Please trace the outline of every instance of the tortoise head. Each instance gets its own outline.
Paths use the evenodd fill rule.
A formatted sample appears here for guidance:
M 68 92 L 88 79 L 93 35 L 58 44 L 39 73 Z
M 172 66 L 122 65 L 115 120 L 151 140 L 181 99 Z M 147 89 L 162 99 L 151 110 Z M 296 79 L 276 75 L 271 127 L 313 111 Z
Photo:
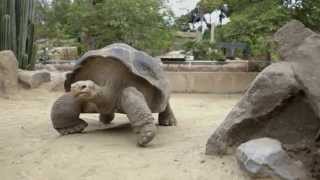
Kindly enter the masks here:
M 93 100 L 98 94 L 100 90 L 100 88 L 97 84 L 90 80 L 85 80 L 87 81 L 78 81 L 72 84 L 71 87 L 71 93 L 73 96 L 82 100 Z

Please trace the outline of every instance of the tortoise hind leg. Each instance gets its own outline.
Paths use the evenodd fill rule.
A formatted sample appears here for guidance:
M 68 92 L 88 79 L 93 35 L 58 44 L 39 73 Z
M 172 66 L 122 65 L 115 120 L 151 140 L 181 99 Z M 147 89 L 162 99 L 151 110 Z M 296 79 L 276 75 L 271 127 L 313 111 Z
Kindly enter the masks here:
M 152 113 L 147 104 L 143 94 L 133 87 L 129 87 L 125 89 L 124 88 L 120 101 L 120 106 L 122 110 L 126 113 L 130 121 L 133 128 L 134 132 L 138 134 L 138 145 L 143 146 L 147 145 L 150 141 L 152 141 L 156 133 L 156 127 L 154 123 L 154 119 L 152 115 Z
M 99 117 L 99 121 L 103 123 L 104 124 L 110 124 L 113 119 L 114 119 L 115 115 L 116 114 L 112 113 L 110 114 L 100 114 Z
M 170 104 L 169 102 L 164 112 L 159 113 L 158 120 L 160 126 L 175 126 L 177 125 L 177 121 L 175 117 L 171 108 Z

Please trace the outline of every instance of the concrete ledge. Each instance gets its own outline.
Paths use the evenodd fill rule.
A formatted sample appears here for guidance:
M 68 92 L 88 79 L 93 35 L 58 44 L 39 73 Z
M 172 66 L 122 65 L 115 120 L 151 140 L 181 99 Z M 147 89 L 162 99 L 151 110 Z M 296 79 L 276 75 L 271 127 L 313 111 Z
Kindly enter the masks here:
M 241 60 L 231 60 L 233 61 L 228 61 L 224 62 L 221 64 L 217 64 L 217 62 L 211 61 L 194 61 L 188 62 L 184 64 L 163 64 L 162 66 L 165 71 L 174 72 L 248 72 L 249 70 L 249 61 Z
M 171 85 L 172 92 L 179 93 L 241 93 L 245 91 L 249 86 L 253 80 L 254 80 L 258 73 L 254 72 L 167 72 L 168 77 Z

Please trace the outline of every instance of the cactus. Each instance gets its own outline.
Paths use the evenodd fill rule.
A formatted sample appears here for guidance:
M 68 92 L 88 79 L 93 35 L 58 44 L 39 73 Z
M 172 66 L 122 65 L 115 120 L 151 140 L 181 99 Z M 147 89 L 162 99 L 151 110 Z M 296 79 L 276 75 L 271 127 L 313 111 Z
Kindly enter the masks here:
M 11 48 L 12 41 L 11 36 L 11 24 L 10 26 L 11 19 L 9 15 L 4 15 L 2 18 L 1 25 L 3 25 L 1 32 L 1 38 L 2 40 L 0 41 L 1 43 L 1 49 L 6 50 L 12 49 Z
M 1 0 L 0 3 L 0 50 L 12 50 L 15 54 L 18 60 L 19 64 L 19 68 L 26 69 L 33 69 L 35 62 L 35 56 L 33 55 L 35 47 L 33 43 L 34 39 L 34 25 L 33 21 L 34 13 L 34 0 Z

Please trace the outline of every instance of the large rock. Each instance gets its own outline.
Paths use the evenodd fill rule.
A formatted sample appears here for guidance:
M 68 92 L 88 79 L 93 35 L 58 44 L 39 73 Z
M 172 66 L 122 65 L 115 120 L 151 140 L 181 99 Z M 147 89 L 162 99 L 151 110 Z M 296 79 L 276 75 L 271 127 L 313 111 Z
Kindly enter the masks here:
M 18 74 L 17 76 L 18 68 L 18 63 L 16 58 L 12 51 L 1 51 L 0 54 L 0 97 L 6 97 L 9 95 L 11 95 L 17 92 L 18 86 Z
M 288 61 L 292 61 L 292 59 L 290 59 L 291 53 L 296 51 L 297 49 L 302 43 L 305 39 L 313 35 L 314 33 L 309 29 L 304 26 L 301 22 L 294 20 L 288 23 L 277 31 L 274 36 L 275 42 L 276 40 L 279 46 L 279 51 L 282 58 L 284 60 Z
M 38 70 L 46 70 L 51 72 L 58 71 L 72 71 L 74 67 L 74 64 L 72 63 L 60 63 L 62 64 L 57 63 L 55 64 L 36 64 L 35 69 Z
M 236 156 L 241 169 L 245 171 L 254 177 L 259 178 L 265 178 L 269 177 L 276 178 L 284 180 L 306 180 L 311 179 L 302 164 L 290 158 L 289 156 L 283 149 L 280 142 L 276 140 L 268 138 L 263 138 L 259 139 L 255 139 L 240 145 L 236 152 Z
M 320 149 L 319 149 L 313 154 L 312 159 L 311 167 L 311 172 L 313 172 L 313 175 L 315 179 L 320 179 Z
M 61 72 L 57 71 L 55 72 L 51 72 L 51 81 L 48 85 L 48 90 L 51 91 L 56 92 L 54 91 L 59 91 L 63 92 L 65 91 L 64 88 L 64 83 L 66 79 L 66 74 L 70 72 Z
M 287 130 L 288 128 L 297 129 L 301 128 L 300 119 L 301 115 L 310 113 L 309 109 L 299 111 L 300 116 L 296 116 L 291 119 L 291 125 L 287 127 L 287 119 L 283 119 L 273 118 L 272 114 L 277 114 L 282 113 L 284 117 L 290 112 L 284 108 L 279 108 L 288 101 L 294 103 L 294 97 L 292 96 L 302 96 L 304 95 L 299 95 L 300 89 L 299 85 L 296 80 L 292 68 L 290 68 L 290 64 L 284 63 L 277 63 L 268 67 L 258 75 L 240 101 L 232 110 L 228 115 L 225 120 L 212 135 L 207 144 L 207 154 L 223 154 L 227 152 L 228 146 L 233 148 L 238 145 L 249 140 L 260 133 L 262 137 L 269 136 L 275 133 L 275 129 Z M 281 138 L 286 142 L 287 135 L 283 134 L 279 134 L 278 136 L 272 136 L 270 137 Z M 298 109 L 302 107 L 297 106 L 293 109 Z M 297 98 L 295 101 L 300 101 Z M 303 111 L 307 112 L 302 114 Z M 310 129 L 304 130 L 309 131 Z
M 311 103 L 312 107 L 320 118 L 320 70 L 319 72 L 320 64 L 320 35 L 311 31 L 310 29 L 306 28 L 301 22 L 297 21 L 292 21 L 286 25 L 279 30 L 275 35 L 275 39 L 279 44 L 281 48 L 280 53 L 284 60 L 289 62 L 293 62 L 293 68 L 295 72 L 296 77 Z
M 31 89 L 36 88 L 43 84 L 43 83 L 50 82 L 51 78 L 51 76 L 49 72 L 44 70 L 37 71 L 33 71 L 19 70 L 18 74 L 19 80 L 20 83 L 26 87 Z
M 319 143 L 320 137 L 319 129 L 320 123 L 320 35 L 313 32 L 305 27 L 300 22 L 294 21 L 281 28 L 274 38 L 279 42 L 280 48 L 280 53 L 283 58 L 284 62 L 273 64 L 260 73 L 251 85 L 239 102 L 228 115 L 225 120 L 218 128 L 208 140 L 206 154 L 224 154 L 235 149 L 236 146 L 251 139 L 262 137 L 271 137 L 280 140 L 284 145 L 291 156 L 302 161 L 311 172 L 312 166 L 312 159 L 310 154 L 314 154 Z M 308 153 L 303 156 L 300 155 L 306 149 Z M 314 175 L 320 172 L 312 172 Z M 302 146 L 307 148 L 301 148 Z

